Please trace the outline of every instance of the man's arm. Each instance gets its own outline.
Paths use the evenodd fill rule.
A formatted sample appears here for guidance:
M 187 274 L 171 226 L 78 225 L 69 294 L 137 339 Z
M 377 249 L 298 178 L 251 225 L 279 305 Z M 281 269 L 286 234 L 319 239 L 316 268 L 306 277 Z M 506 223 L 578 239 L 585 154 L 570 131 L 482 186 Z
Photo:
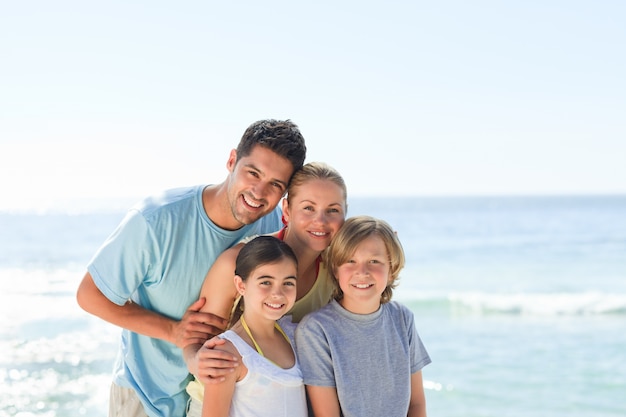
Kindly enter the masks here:
M 110 301 L 96 286 L 91 275 L 87 272 L 80 284 L 77 293 L 77 302 L 82 309 L 110 323 L 143 335 L 167 341 L 181 348 L 194 343 L 204 343 L 209 337 L 220 332 L 226 326 L 226 320 L 212 314 L 199 311 L 205 303 L 205 299 L 200 299 L 191 305 L 179 322 L 144 308 L 137 304 L 130 301 L 121 306 Z

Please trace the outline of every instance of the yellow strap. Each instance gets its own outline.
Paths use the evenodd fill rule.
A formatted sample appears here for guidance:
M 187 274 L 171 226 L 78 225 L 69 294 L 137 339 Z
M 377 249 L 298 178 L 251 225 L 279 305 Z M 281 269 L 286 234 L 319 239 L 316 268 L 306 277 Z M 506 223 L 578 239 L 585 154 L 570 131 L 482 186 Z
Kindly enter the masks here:
M 243 314 L 240 319 L 242 325 L 244 329 L 252 341 L 254 345 L 256 350 L 260 355 L 264 357 L 264 355 L 260 347 L 252 335 L 250 330 L 245 320 Z M 277 322 L 275 324 L 275 328 L 282 334 L 287 341 L 289 343 L 290 343 L 289 339 L 283 330 Z

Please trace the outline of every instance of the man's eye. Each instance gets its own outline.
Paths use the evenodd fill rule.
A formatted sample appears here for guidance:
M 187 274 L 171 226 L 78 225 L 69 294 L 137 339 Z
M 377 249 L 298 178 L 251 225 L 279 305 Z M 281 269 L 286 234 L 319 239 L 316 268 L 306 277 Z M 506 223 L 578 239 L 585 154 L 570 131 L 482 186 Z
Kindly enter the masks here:
M 282 184 L 278 182 L 274 182 L 273 181 L 272 186 L 280 190 L 281 192 L 284 191 L 283 184 Z

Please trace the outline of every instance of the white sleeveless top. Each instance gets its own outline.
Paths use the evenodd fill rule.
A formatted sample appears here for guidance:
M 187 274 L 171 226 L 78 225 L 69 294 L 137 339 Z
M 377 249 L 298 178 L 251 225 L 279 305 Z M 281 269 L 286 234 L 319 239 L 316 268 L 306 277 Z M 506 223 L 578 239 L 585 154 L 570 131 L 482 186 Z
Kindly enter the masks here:
M 230 410 L 229 417 L 308 417 L 304 384 L 301 370 L 296 357 L 296 362 L 294 366 L 288 369 L 281 368 L 260 354 L 231 329 L 223 333 L 219 337 L 230 341 L 242 356 L 242 360 L 248 371 L 245 377 L 236 383 Z M 295 326 L 289 318 L 285 317 L 278 321 L 293 345 L 293 333 Z M 195 383 L 201 385 L 198 380 L 194 380 L 191 384 Z

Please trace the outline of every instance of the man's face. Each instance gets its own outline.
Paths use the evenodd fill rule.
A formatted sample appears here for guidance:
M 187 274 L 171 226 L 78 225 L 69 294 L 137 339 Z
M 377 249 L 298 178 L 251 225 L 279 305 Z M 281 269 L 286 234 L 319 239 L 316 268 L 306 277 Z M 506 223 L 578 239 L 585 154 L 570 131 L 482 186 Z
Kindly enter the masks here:
M 257 145 L 248 156 L 242 158 L 236 162 L 236 152 L 232 152 L 227 165 L 230 172 L 228 180 L 228 198 L 232 213 L 235 219 L 243 225 L 252 223 L 273 210 L 279 202 L 286 191 L 288 183 L 293 172 L 293 167 L 290 161 L 280 156 L 268 149 Z

